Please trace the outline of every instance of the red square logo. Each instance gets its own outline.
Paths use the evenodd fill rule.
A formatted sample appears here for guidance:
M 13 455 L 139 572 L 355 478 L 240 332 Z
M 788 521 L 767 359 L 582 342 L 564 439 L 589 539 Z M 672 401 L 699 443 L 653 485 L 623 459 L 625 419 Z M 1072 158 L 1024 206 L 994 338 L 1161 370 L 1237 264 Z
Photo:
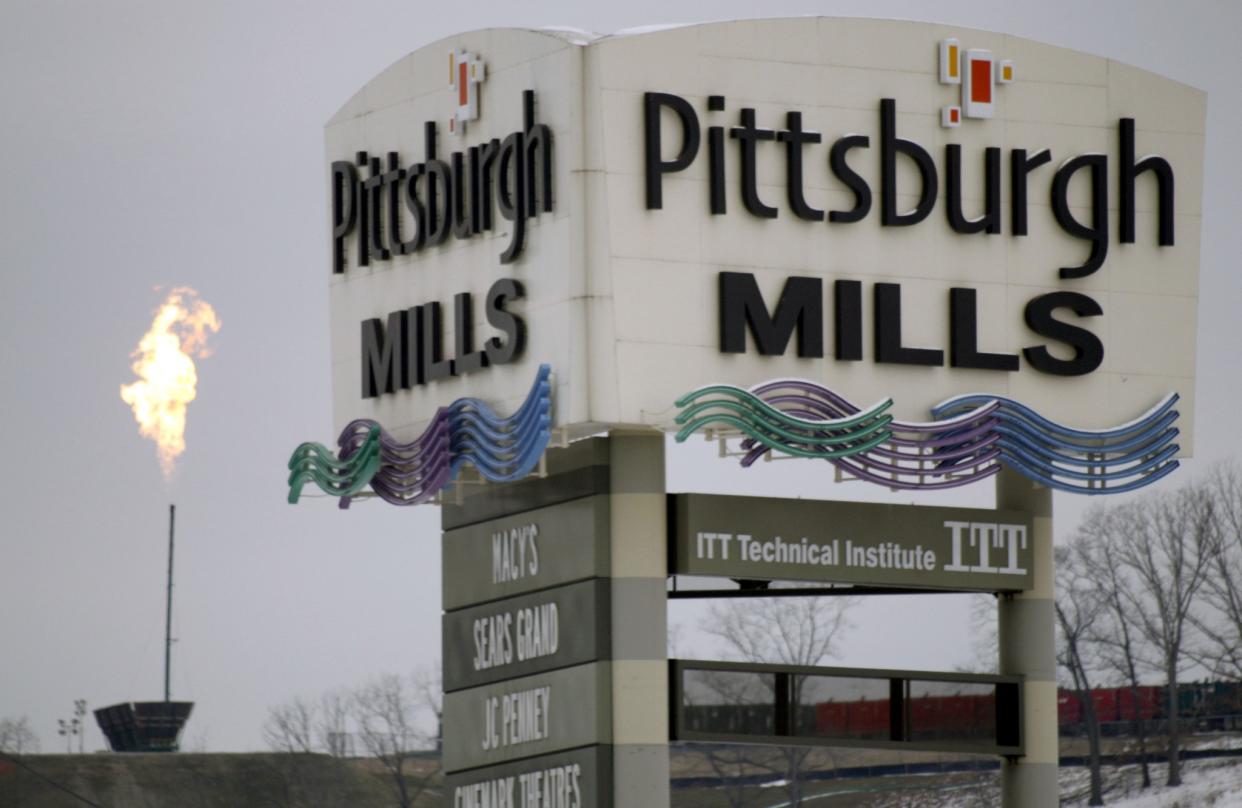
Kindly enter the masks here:
M 971 101 L 977 103 L 990 104 L 992 100 L 992 61 L 988 59 L 975 59 L 971 64 Z

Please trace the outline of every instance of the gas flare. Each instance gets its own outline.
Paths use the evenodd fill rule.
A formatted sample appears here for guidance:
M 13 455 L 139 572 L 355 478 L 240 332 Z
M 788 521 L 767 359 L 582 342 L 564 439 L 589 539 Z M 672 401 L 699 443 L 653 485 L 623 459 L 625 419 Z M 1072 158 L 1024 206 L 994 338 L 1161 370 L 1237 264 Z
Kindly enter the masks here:
M 120 387 L 121 399 L 130 406 L 140 427 L 140 434 L 155 441 L 161 466 L 166 480 L 171 479 L 176 459 L 185 449 L 184 435 L 188 405 L 196 396 L 197 375 L 194 358 L 205 358 L 212 354 L 206 343 L 209 334 L 220 331 L 220 322 L 211 305 L 198 299 L 196 291 L 186 286 L 172 289 L 156 311 L 152 324 L 130 356 L 134 359 L 131 368 L 139 380 Z

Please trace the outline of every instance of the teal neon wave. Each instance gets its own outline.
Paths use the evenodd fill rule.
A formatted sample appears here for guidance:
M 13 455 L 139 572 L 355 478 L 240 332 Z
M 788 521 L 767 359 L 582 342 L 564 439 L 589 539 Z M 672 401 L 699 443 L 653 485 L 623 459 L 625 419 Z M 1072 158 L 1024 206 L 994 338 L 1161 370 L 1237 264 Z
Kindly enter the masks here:
M 790 414 L 770 405 L 749 390 L 730 385 L 711 385 L 691 391 L 677 400 L 676 406 L 681 409 L 674 421 L 681 426 L 675 438 L 682 443 L 697 431 L 714 428 L 737 430 L 748 438 L 768 448 L 799 457 L 830 460 L 847 457 L 875 448 L 892 437 L 888 427 L 893 417 L 886 412 L 894 405 L 892 399 L 886 399 L 861 412 L 837 418 L 822 419 Z

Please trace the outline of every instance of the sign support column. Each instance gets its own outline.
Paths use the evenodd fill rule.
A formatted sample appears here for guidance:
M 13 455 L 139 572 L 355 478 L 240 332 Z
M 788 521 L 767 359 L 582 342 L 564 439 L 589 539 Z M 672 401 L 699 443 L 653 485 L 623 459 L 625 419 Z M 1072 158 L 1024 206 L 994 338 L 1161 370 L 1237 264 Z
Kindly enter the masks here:
M 646 808 L 669 805 L 667 614 L 667 530 L 663 434 L 644 433 L 613 433 L 610 438 L 612 650 L 613 804 L 616 808 Z
M 998 609 L 999 670 L 1002 675 L 1022 675 L 1025 679 L 1021 707 L 1024 756 L 1005 760 L 1002 766 L 1001 788 L 1003 808 L 1053 808 L 1059 804 L 1057 772 L 1058 756 L 1052 491 L 1006 469 L 997 477 L 997 508 L 1028 511 L 1032 516 L 1031 547 L 1032 583 L 1029 591 L 1001 594 Z
M 459 808 L 484 805 L 529 808 L 553 804 L 574 808 L 658 808 L 669 805 L 669 676 L 667 656 L 667 501 L 664 489 L 664 434 L 653 431 L 588 439 L 548 452 L 543 475 L 486 487 L 442 506 L 444 606 L 444 762 L 447 804 Z

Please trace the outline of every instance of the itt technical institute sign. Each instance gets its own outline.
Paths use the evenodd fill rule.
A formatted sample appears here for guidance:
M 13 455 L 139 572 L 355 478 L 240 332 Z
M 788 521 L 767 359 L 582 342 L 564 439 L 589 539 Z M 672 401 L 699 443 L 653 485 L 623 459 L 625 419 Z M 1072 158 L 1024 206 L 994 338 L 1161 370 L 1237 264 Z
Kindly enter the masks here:
M 1031 587 L 1030 515 L 1024 513 L 924 506 L 688 494 L 671 496 L 670 573 L 753 580 L 778 580 L 994 592 L 1025 590 Z
M 616 424 L 675 429 L 675 401 L 694 388 L 719 381 L 743 387 L 790 376 L 826 386 L 858 405 L 891 398 L 895 419 L 925 422 L 936 404 L 968 392 L 1007 397 L 1049 420 L 1088 430 L 1126 424 L 1176 393 L 1182 400 L 1176 455 L 1191 454 L 1205 94 L 1118 62 L 1009 36 L 929 24 L 857 19 L 794 19 L 726 22 L 599 38 L 556 32 L 489 30 L 456 36 L 416 51 L 371 80 L 327 125 L 324 173 L 331 201 L 325 268 L 330 276 L 335 419 L 373 418 L 402 440 L 413 439 L 451 402 L 474 396 L 506 415 L 525 402 L 541 365 L 550 366 L 551 424 L 581 435 Z

